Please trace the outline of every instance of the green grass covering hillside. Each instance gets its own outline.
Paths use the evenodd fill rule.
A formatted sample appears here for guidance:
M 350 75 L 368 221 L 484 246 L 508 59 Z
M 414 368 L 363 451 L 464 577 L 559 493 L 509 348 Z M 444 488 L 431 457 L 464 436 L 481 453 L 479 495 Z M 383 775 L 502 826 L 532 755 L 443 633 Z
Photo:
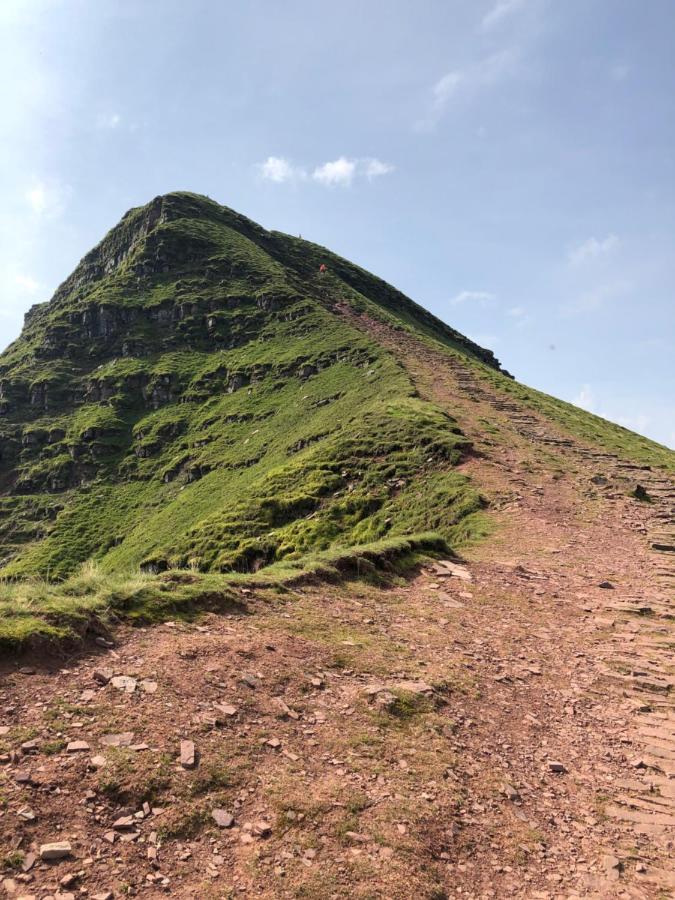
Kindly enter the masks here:
M 459 546 L 489 529 L 478 489 L 454 468 L 470 447 L 450 414 L 419 398 L 405 370 L 391 353 L 352 326 L 339 310 L 342 304 L 416 333 L 464 356 L 482 377 L 540 410 L 574 433 L 641 460 L 670 462 L 652 443 L 519 385 L 500 374 L 495 358 L 373 275 L 314 244 L 265 229 L 206 198 L 184 193 L 167 195 L 131 212 L 86 256 L 49 303 L 31 309 L 20 337 L 0 357 L 0 602 L 0 641 L 22 644 L 36 636 L 65 640 L 122 613 L 153 618 L 202 603 L 231 602 L 231 585 L 241 578 L 275 584 L 391 560 L 414 559 L 417 552 Z

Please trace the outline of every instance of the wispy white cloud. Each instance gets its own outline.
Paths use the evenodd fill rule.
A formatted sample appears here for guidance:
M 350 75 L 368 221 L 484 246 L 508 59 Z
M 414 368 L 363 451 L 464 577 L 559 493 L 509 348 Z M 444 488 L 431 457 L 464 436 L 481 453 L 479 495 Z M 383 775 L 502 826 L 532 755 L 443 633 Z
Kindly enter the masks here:
M 265 179 L 277 183 L 281 183 L 294 180 L 300 177 L 305 177 L 305 171 L 295 166 L 287 159 L 283 157 L 269 156 L 264 162 L 258 165 L 261 176 Z
M 29 294 L 33 294 L 41 288 L 40 282 L 28 275 L 20 273 L 15 275 L 14 280 L 15 285 L 23 292 Z
M 526 315 L 526 311 L 524 307 L 520 306 L 515 306 L 507 309 L 507 315 L 514 318 L 521 318 Z
M 489 30 L 499 25 L 511 15 L 525 7 L 527 0 L 499 0 L 483 17 L 481 21 L 481 28 L 484 30 Z
M 396 171 L 394 166 L 375 157 L 351 158 L 342 156 L 318 165 L 309 173 L 304 167 L 296 165 L 286 158 L 282 157 L 269 156 L 266 161 L 257 166 L 259 172 L 264 179 L 277 183 L 281 183 L 308 179 L 327 187 L 350 186 L 356 178 L 362 177 L 370 181 Z
M 612 233 L 601 239 L 595 237 L 591 237 L 570 250 L 568 254 L 568 260 L 571 266 L 580 266 L 586 263 L 607 255 L 614 251 L 620 244 L 619 238 Z
M 31 188 L 26 191 L 25 198 L 32 210 L 36 213 L 41 214 L 46 209 L 47 203 L 47 197 L 45 187 L 40 183 L 36 183 Z
M 492 293 L 484 291 L 477 291 L 463 290 L 454 296 L 450 301 L 452 305 L 460 305 L 465 303 L 476 304 L 482 306 L 491 305 L 496 299 L 496 295 Z
M 335 160 L 327 162 L 315 168 L 312 174 L 312 178 L 316 181 L 327 186 L 334 186 L 339 185 L 346 186 L 351 184 L 355 174 L 357 165 L 355 160 L 342 156 Z
M 464 73 L 460 71 L 450 71 L 440 78 L 433 87 L 432 91 L 433 95 L 433 105 L 435 109 L 441 111 L 452 97 L 458 92 L 466 77 Z
M 391 164 L 382 161 L 377 158 L 367 158 L 361 161 L 361 162 L 365 176 L 370 180 L 374 178 L 390 174 L 395 171 L 395 167 Z
M 454 69 L 447 72 L 432 86 L 427 112 L 415 125 L 416 131 L 432 131 L 444 115 L 451 102 L 462 96 L 470 97 L 495 86 L 514 75 L 517 69 L 520 55 L 516 48 L 507 48 L 484 58 L 476 63 L 460 69 Z
M 71 187 L 54 182 L 47 182 L 40 180 L 34 180 L 29 188 L 25 191 L 24 198 L 30 209 L 36 216 L 52 218 L 59 216 L 64 210 L 71 192 Z

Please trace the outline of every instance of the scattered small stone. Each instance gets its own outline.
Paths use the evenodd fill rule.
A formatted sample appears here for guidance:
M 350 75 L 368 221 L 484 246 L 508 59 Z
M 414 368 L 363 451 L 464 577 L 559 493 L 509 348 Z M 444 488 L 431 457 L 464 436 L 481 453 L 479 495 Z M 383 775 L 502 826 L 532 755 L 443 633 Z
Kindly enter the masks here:
M 146 693 L 150 694 L 154 694 L 157 690 L 158 686 L 157 682 L 145 679 L 140 682 L 140 686 L 142 690 Z
M 608 876 L 612 880 L 618 880 L 623 867 L 622 862 L 616 857 L 612 855 L 605 855 L 602 860 L 602 864 Z
M 114 642 L 102 636 L 97 636 L 95 639 L 95 644 L 103 648 L 107 649 L 111 649 L 115 646 Z
M 39 851 L 40 858 L 44 861 L 55 861 L 69 857 L 72 852 L 72 847 L 68 841 L 61 841 L 41 845 Z
M 189 740 L 182 740 L 180 744 L 180 765 L 186 769 L 191 769 L 196 767 L 196 751 L 194 743 Z
M 514 786 L 506 782 L 502 787 L 501 792 L 507 799 L 513 802 L 519 801 L 521 798 L 520 794 Z
M 92 896 L 92 900 L 113 900 L 114 896 L 113 891 L 103 891 L 105 892 L 100 892 Z
M 266 837 L 270 835 L 272 831 L 272 827 L 270 823 L 269 823 L 264 820 L 258 820 L 253 824 L 252 828 L 253 834 L 254 834 L 260 837 Z
M 137 680 L 129 676 L 122 675 L 111 678 L 110 683 L 116 688 L 130 694 L 135 692 L 137 685 Z
M 355 843 L 368 843 L 371 839 L 369 835 L 352 831 L 347 831 L 344 836 L 349 840 Z
M 606 589 L 614 589 L 614 584 L 607 580 L 600 582 L 598 586 L 601 588 Z
M 73 753 L 84 752 L 89 751 L 90 745 L 86 741 L 80 740 L 75 740 L 77 741 L 72 741 L 67 744 L 66 751 L 69 753 Z
M 133 829 L 135 825 L 135 821 L 134 816 L 130 815 L 120 816 L 112 825 L 112 828 L 116 831 L 127 831 Z
M 36 820 L 36 815 L 33 810 L 28 807 L 23 807 L 17 811 L 17 816 L 21 819 L 28 822 L 32 822 Z
M 281 740 L 275 737 L 270 739 L 265 742 L 268 747 L 275 750 L 280 749 L 281 745 Z
M 365 688 L 364 693 L 367 697 L 373 697 L 382 692 L 386 690 L 385 685 L 381 684 L 375 684 L 369 686 Z
M 19 668 L 19 673 L 28 676 L 36 674 L 36 670 L 32 667 L 28 666 L 23 666 Z
M 89 764 L 91 768 L 97 769 L 105 767 L 107 765 L 107 761 L 105 757 L 101 755 L 96 755 L 90 759 Z
M 563 774 L 567 772 L 567 770 L 564 765 L 560 762 L 556 761 L 549 761 L 548 764 L 549 770 L 553 773 L 559 774 Z
M 21 744 L 21 749 L 24 754 L 29 754 L 37 752 L 39 746 L 37 740 L 28 740 Z
M 93 670 L 92 676 L 95 681 L 102 685 L 107 685 L 111 681 L 114 676 L 114 670 L 107 668 L 101 668 Z
M 299 720 L 299 714 L 285 703 L 282 698 L 275 698 L 276 705 L 279 709 L 278 718 L 283 719 L 288 719 Z
M 29 872 L 33 867 L 37 861 L 37 857 L 35 853 L 29 851 L 24 858 L 21 865 L 22 871 L 25 873 Z
M 231 704 L 223 703 L 214 704 L 215 709 L 222 714 L 227 717 L 234 717 L 237 713 L 237 708 Z
M 234 824 L 235 821 L 233 816 L 225 810 L 221 809 L 214 809 L 211 814 L 214 821 L 219 828 L 231 828 Z
M 240 677 L 240 682 L 246 686 L 252 689 L 256 689 L 260 687 L 262 682 L 257 676 L 250 674 L 245 674 Z

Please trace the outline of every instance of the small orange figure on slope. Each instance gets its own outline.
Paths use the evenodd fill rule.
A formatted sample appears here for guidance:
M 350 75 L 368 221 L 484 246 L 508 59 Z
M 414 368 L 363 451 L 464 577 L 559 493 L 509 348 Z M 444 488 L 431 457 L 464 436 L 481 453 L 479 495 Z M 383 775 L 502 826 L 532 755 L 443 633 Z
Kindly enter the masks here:
M 319 268 L 319 274 L 322 275 L 326 273 L 327 272 L 327 268 L 325 264 L 321 264 Z

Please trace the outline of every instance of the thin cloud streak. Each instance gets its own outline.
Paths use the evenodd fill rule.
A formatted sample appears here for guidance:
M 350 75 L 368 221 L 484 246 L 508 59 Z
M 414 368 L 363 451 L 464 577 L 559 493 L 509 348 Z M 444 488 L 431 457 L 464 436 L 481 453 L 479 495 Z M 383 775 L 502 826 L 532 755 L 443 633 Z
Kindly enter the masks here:
M 494 293 L 483 291 L 477 291 L 463 290 L 450 299 L 450 303 L 454 306 L 460 305 L 465 303 L 476 304 L 482 306 L 491 305 L 497 299 Z
M 578 267 L 611 253 L 619 247 L 620 241 L 616 234 L 610 233 L 605 238 L 599 239 L 595 237 L 591 237 L 577 246 L 571 249 L 568 255 L 568 261 L 571 266 Z
M 452 102 L 461 97 L 469 98 L 497 86 L 514 75 L 517 70 L 521 52 L 515 48 L 507 48 L 484 58 L 478 62 L 461 69 L 449 70 L 432 87 L 426 115 L 415 123 L 414 129 L 419 132 L 433 132 Z
M 257 169 L 262 179 L 279 184 L 288 182 L 311 181 L 326 187 L 349 187 L 358 177 L 370 181 L 395 172 L 395 166 L 376 157 L 350 158 L 343 156 L 315 166 L 310 175 L 303 166 L 297 166 L 285 157 L 269 156 L 264 162 L 257 165 Z
M 482 30 L 490 30 L 498 26 L 506 19 L 526 6 L 527 0 L 499 0 L 483 17 L 481 21 L 481 26 Z

